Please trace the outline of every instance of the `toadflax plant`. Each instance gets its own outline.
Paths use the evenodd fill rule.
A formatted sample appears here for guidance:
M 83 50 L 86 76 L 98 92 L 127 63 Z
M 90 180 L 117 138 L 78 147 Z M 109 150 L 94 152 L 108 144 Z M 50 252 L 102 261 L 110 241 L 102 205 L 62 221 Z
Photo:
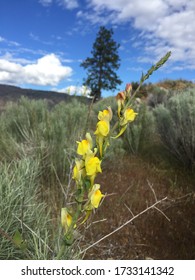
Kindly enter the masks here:
M 102 199 L 105 195 L 102 193 L 100 184 L 96 182 L 96 177 L 98 173 L 102 173 L 102 161 L 109 145 L 109 142 L 111 137 L 115 139 L 122 135 L 125 131 L 130 123 L 134 121 L 137 115 L 133 108 L 133 100 L 138 90 L 145 80 L 149 78 L 150 75 L 167 61 L 171 53 L 169 52 L 155 65 L 148 71 L 146 75 L 142 75 L 138 89 L 132 95 L 132 88 L 131 84 L 127 84 L 125 90 L 118 93 L 116 97 L 118 108 L 117 112 L 118 120 L 111 128 L 112 110 L 110 107 L 98 113 L 98 119 L 94 133 L 94 137 L 88 132 L 86 133 L 85 138 L 77 142 L 77 156 L 75 160 L 72 177 L 74 181 L 75 191 L 74 199 L 76 203 L 74 209 L 66 207 L 61 209 L 61 223 L 64 233 L 63 244 L 57 257 L 59 259 L 61 258 L 65 247 L 72 244 L 75 238 L 76 229 L 81 225 L 85 223 L 94 209 L 98 208 Z

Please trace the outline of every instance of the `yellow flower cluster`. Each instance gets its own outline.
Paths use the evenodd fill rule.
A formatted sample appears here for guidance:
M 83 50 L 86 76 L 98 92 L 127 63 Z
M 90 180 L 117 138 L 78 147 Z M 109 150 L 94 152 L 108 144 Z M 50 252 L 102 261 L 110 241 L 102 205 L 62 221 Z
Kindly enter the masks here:
M 98 117 L 99 121 L 98 121 L 96 130 L 94 134 L 96 135 L 96 141 L 99 148 L 100 157 L 104 156 L 103 155 L 103 150 L 107 148 L 108 142 L 106 142 L 108 136 L 110 131 L 110 122 L 112 118 L 112 111 L 110 107 L 107 108 L 109 109 L 104 110 L 99 112 Z M 105 144 L 107 145 L 104 145 Z
M 119 124 L 120 130 L 117 136 L 116 136 L 112 138 L 117 138 L 123 134 L 127 127 L 128 123 L 129 123 L 135 120 L 137 113 L 130 107 L 129 106 L 129 101 L 131 96 L 132 88 L 131 84 L 127 84 L 125 90 L 121 92 L 118 93 L 116 97 L 118 106 L 118 110 Z
M 90 133 L 86 133 L 85 139 L 77 142 L 77 154 L 78 156 L 75 160 L 75 165 L 73 169 L 73 175 L 72 177 L 75 181 L 76 186 L 77 190 L 76 195 L 77 209 L 75 214 L 69 214 L 73 212 L 66 208 L 62 208 L 61 217 L 61 223 L 65 231 L 65 235 L 71 232 L 76 226 L 77 221 L 78 223 L 79 216 L 84 214 L 86 215 L 84 219 L 80 224 L 83 224 L 88 218 L 92 210 L 98 208 L 102 199 L 104 196 L 100 189 L 100 185 L 94 183 L 97 174 L 102 172 L 101 164 L 105 151 L 109 144 L 110 130 L 110 123 L 112 119 L 112 111 L 110 107 L 98 113 L 98 120 L 94 134 L 96 138 L 96 144 L 94 145 Z M 123 92 L 118 93 L 117 97 L 118 109 L 118 114 L 120 131 L 115 138 L 119 137 L 125 130 L 129 122 L 133 122 L 137 114 L 133 109 L 129 107 L 127 103 L 130 96 L 131 90 L 131 85 L 129 84 Z

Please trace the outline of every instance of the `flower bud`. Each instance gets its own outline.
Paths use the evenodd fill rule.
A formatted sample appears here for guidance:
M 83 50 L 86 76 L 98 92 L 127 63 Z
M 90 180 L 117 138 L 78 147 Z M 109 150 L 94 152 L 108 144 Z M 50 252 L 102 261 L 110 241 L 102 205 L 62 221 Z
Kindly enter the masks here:
M 128 97 L 130 97 L 132 91 L 132 87 L 131 83 L 127 83 L 126 86 L 125 90 L 127 94 Z

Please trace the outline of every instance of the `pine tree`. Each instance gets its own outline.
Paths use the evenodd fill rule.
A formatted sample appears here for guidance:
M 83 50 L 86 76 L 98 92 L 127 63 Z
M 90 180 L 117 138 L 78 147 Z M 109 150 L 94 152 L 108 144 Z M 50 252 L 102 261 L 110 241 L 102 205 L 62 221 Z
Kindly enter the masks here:
M 95 101 L 96 100 L 100 99 L 101 95 L 102 89 L 109 90 L 115 90 L 118 84 L 119 86 L 122 82 L 117 75 L 115 71 L 119 68 L 120 64 L 120 58 L 118 54 L 118 49 L 120 45 L 115 42 L 112 37 L 113 35 L 113 30 L 111 29 L 109 30 L 102 26 L 101 26 L 97 35 L 95 42 L 94 41 L 92 52 L 91 50 L 92 57 L 88 57 L 86 60 L 81 63 L 81 66 L 87 69 L 87 78 L 84 82 L 85 85 L 91 88 L 91 96 L 94 96 Z

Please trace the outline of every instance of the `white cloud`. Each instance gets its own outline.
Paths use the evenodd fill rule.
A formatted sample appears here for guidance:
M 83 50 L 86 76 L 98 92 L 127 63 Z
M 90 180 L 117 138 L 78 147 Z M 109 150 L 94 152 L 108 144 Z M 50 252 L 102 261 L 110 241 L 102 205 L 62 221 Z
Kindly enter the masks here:
M 171 62 L 180 62 L 185 64 L 186 68 L 195 66 L 195 0 L 190 0 L 186 1 L 180 0 L 131 0 L 88 0 L 88 7 L 90 11 L 81 12 L 76 15 L 79 17 L 85 17 L 93 23 L 105 24 L 108 23 L 116 24 L 125 23 L 133 24 L 133 27 L 139 31 L 141 35 L 140 39 L 143 45 L 144 55 L 147 55 L 154 61 L 166 53 L 164 52 L 171 50 L 172 52 Z
M 30 35 L 31 39 L 36 40 L 34 41 L 39 41 L 40 40 L 39 37 L 31 32 L 30 31 L 29 37 Z
M 51 4 L 56 2 L 58 5 L 70 10 L 78 7 L 79 5 L 77 0 L 39 0 L 39 3 L 46 7 L 51 5 Z
M 18 47 L 21 45 L 17 42 L 13 41 L 11 41 L 5 38 L 0 36 L 0 43 L 5 43 L 9 46 L 13 46 Z
M 77 0 L 57 0 L 57 1 L 59 5 L 64 7 L 68 9 L 73 9 L 78 7 L 79 5 Z
M 4 42 L 5 40 L 6 39 L 0 36 L 0 42 Z
M 54 0 L 39 0 L 39 3 L 43 5 L 44 6 L 49 6 L 52 2 Z
M 60 81 L 66 79 L 72 75 L 72 68 L 62 65 L 58 57 L 54 54 L 48 54 L 38 59 L 36 62 L 24 65 L 22 63 L 10 61 L 4 58 L 0 58 L 0 83 L 7 83 L 20 85 L 25 84 L 31 84 L 43 86 L 49 85 L 54 86 L 58 85 Z
M 54 90 L 61 93 L 67 93 L 71 95 L 76 95 L 89 96 L 91 91 L 90 89 L 84 86 L 78 86 L 72 85 L 64 88 L 58 89 L 55 88 Z
M 9 62 L 12 62 L 23 65 L 30 64 L 34 63 L 34 61 L 24 58 L 16 57 L 14 57 L 12 53 L 8 51 L 7 50 L 3 56 L 0 56 L 0 59 L 3 59 Z
M 108 1 L 102 0 L 92 0 L 88 2 L 92 8 L 93 6 L 95 13 L 105 12 L 105 10 L 111 11 L 110 15 L 108 19 L 112 18 L 112 22 L 117 23 L 128 21 L 134 18 L 134 25 L 138 28 L 143 26 L 142 24 L 146 24 L 145 28 L 152 28 L 154 20 L 165 15 L 167 11 L 167 6 L 163 0 L 136 0 L 137 1 L 131 0 L 106 0 Z
M 52 45 L 52 42 L 49 41 L 45 41 L 39 38 L 40 37 L 36 35 L 31 32 L 30 33 L 29 35 L 32 40 L 39 42 L 43 44 L 50 45 Z

